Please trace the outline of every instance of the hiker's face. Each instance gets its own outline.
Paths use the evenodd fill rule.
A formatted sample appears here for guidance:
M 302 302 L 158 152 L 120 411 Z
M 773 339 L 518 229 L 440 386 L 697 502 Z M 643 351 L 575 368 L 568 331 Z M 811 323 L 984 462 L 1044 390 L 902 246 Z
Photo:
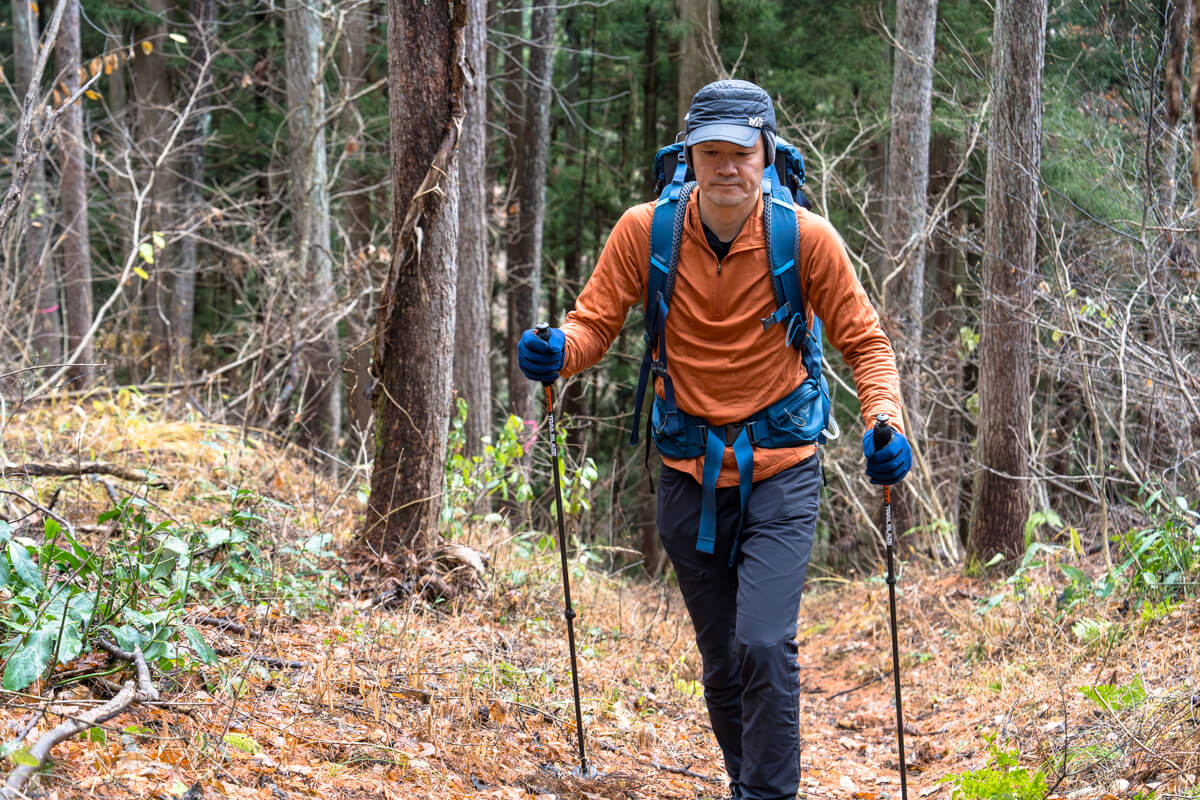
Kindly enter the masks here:
M 753 146 L 748 148 L 734 143 L 719 141 L 702 142 L 692 147 L 693 168 L 702 197 L 708 202 L 719 207 L 736 207 L 756 202 L 765 166 L 765 148 L 761 136 Z

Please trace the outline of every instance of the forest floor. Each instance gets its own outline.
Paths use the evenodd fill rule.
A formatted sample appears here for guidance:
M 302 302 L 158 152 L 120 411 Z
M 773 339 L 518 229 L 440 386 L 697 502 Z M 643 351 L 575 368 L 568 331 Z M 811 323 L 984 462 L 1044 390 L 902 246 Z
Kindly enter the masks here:
M 156 665 L 157 702 L 135 705 L 103 728 L 58 744 L 50 768 L 27 787 L 28 796 L 50 798 L 498 798 L 721 798 L 726 792 L 719 752 L 707 727 L 696 650 L 675 585 L 603 574 L 596 551 L 577 549 L 571 563 L 588 761 L 600 774 L 580 779 L 557 553 L 549 537 L 488 526 L 471 529 L 462 540 L 488 558 L 478 590 L 446 603 L 378 602 L 382 594 L 348 591 L 345 563 L 312 537 L 333 533 L 333 549 L 350 541 L 362 508 L 355 481 L 336 484 L 319 477 L 297 453 L 260 437 L 239 448 L 241 431 L 203 423 L 170 421 L 126 397 L 79 405 L 25 409 L 2 425 L 7 481 L 80 526 L 78 534 L 121 494 L 130 491 L 145 514 L 168 521 L 150 533 L 187 529 L 226 550 L 221 575 L 238 575 L 181 606 L 179 613 L 220 656 L 205 664 L 195 643 Z M 1013 581 L 985 582 L 914 560 L 905 564 L 898 587 L 909 796 L 914 797 L 1092 798 L 1200 797 L 1200 602 L 1189 599 L 1139 606 L 1113 596 L 1062 610 L 1063 565 L 1097 576 L 1103 565 L 1064 547 L 1027 566 Z M 886 585 L 879 575 L 850 581 L 811 575 L 799 622 L 803 796 L 873 800 L 900 797 Z M 21 691 L 1 694 L 0 725 L 13 747 L 33 742 L 59 722 L 64 704 L 90 708 L 122 679 L 121 666 L 92 649 Z M 14 477 L 13 465 L 47 459 L 49 453 L 152 470 L 168 488 L 122 486 L 113 478 Z M 258 546 L 236 557 L 228 532 L 254 529 Z M 239 557 L 268 571 L 234 570 Z

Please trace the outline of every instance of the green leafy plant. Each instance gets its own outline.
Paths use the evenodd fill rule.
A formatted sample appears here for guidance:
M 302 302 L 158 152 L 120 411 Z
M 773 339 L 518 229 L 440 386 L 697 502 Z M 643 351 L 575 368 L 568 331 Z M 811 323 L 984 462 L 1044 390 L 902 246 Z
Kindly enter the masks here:
M 1024 532 L 1024 538 L 1027 549 L 1033 543 L 1039 529 L 1046 525 L 1054 529 L 1061 530 L 1064 526 L 1062 520 L 1056 512 L 1048 508 L 1033 511 L 1025 523 Z
M 1126 710 L 1142 704 L 1146 699 L 1146 691 L 1142 681 L 1140 677 L 1134 679 L 1128 684 L 1123 685 L 1103 684 L 1080 688 L 1083 695 L 1103 710 L 1116 711 Z
M 986 737 L 990 754 L 989 763 L 978 769 L 944 777 L 940 782 L 953 785 L 952 800 L 1042 800 L 1048 792 L 1045 770 L 1041 769 L 1031 772 L 1025 767 L 1019 766 L 1019 753 L 1016 749 L 1007 750 L 997 745 L 994 735 Z
M 1110 597 L 1118 585 L 1114 576 L 1110 573 L 1098 579 L 1094 580 L 1079 568 L 1072 565 L 1060 564 L 1060 569 L 1069 580 L 1058 597 L 1058 605 L 1064 614 L 1069 613 L 1082 603 L 1092 600 L 1104 600 Z
M 111 525 L 114 533 L 91 547 L 52 519 L 46 521 L 42 541 L 15 535 L 9 523 L 0 522 L 0 601 L 6 610 L 0 620 L 8 637 L 0 642 L 0 658 L 5 662 L 0 684 L 10 692 L 27 688 L 56 663 L 66 664 L 96 645 L 99 636 L 128 652 L 140 648 L 147 661 L 165 668 L 178 666 L 187 654 L 208 665 L 217 664 L 217 655 L 197 630 L 182 623 L 187 602 L 202 594 L 226 603 L 281 603 L 290 614 L 320 602 L 322 586 L 337 589 L 333 571 L 321 565 L 329 557 L 330 534 L 320 534 L 278 547 L 270 541 L 263 518 L 255 512 L 259 498 L 235 489 L 229 512 L 200 530 L 184 531 L 171 522 L 150 520 L 144 499 L 129 497 L 98 516 L 99 523 Z
M 527 473 L 521 463 L 525 455 L 528 436 L 526 426 L 518 416 L 510 415 L 499 431 L 494 442 L 488 437 L 484 437 L 482 455 L 471 456 L 466 453 L 465 425 L 468 412 L 467 403 L 462 397 L 456 400 L 456 414 L 451 424 L 448 443 L 446 467 L 446 488 L 441 518 L 444 525 L 451 534 L 459 533 L 468 522 L 479 517 L 472 512 L 483 498 L 494 495 L 520 503 L 526 502 L 533 496 Z
M 330 548 L 332 533 L 316 533 L 294 542 L 277 543 L 270 531 L 263 506 L 268 500 L 242 486 L 228 491 L 229 508 L 223 515 L 205 522 L 200 535 L 202 540 L 195 553 L 198 558 L 188 577 L 192 585 L 224 604 L 245 605 L 275 604 L 287 613 L 303 613 L 307 608 L 328 609 L 341 584 L 330 564 L 335 557 Z
M 1083 617 L 1076 621 L 1071 628 L 1072 632 L 1080 643 L 1091 646 L 1096 645 L 1106 645 L 1118 641 L 1124 634 L 1123 628 L 1109 620 L 1091 617 Z
M 100 517 L 102 523 L 124 515 L 134 525 L 131 537 L 115 538 L 98 551 L 90 549 L 52 519 L 45 523 L 43 542 L 13 536 L 10 526 L 0 523 L 0 538 L 5 548 L 0 569 L 0 584 L 6 592 L 4 625 L 11 637 L 0 643 L 0 656 L 6 659 L 2 681 L 3 688 L 14 691 L 30 686 L 54 663 L 67 663 L 80 655 L 96 635 L 106 635 L 124 650 L 140 647 L 148 661 L 175 658 L 176 621 L 182 614 L 185 594 L 171 579 L 187 546 L 148 523 L 132 499 Z
M 984 615 L 1004 601 L 1011 594 L 1021 598 L 1025 596 L 1033 582 L 1030 571 L 1045 566 L 1046 562 L 1043 558 L 1057 555 L 1062 552 L 1063 547 L 1034 541 L 1026 550 L 1019 565 L 1009 577 L 1004 581 L 999 590 L 977 609 L 977 613 Z
M 1143 503 L 1144 510 L 1150 515 L 1151 525 L 1130 531 L 1117 539 L 1118 549 L 1126 558 L 1116 569 L 1116 575 L 1127 576 L 1129 593 L 1143 601 L 1158 602 L 1167 599 L 1188 596 L 1194 592 L 1200 568 L 1200 515 L 1184 497 L 1167 498 L 1160 489 L 1149 494 Z
M 466 455 L 465 427 L 468 411 L 466 401 L 459 397 L 449 435 L 446 469 L 446 490 L 441 516 L 442 522 L 450 536 L 459 534 L 468 523 L 481 519 L 488 522 L 500 522 L 499 514 L 480 515 L 474 511 L 485 497 L 496 495 L 518 503 L 527 503 L 535 495 L 525 458 L 537 442 L 538 429 L 513 415 L 509 416 L 494 438 L 484 437 L 482 455 L 470 456 Z M 580 465 L 570 465 L 562 456 L 567 452 L 565 426 L 558 425 L 557 440 L 560 457 L 559 474 L 565 515 L 576 515 L 591 508 L 590 491 L 600 475 L 592 458 L 586 457 Z

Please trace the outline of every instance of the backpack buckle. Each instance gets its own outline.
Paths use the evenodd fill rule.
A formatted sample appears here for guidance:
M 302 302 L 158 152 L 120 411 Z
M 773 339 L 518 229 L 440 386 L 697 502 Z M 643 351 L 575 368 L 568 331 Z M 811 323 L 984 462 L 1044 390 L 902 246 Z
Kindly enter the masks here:
M 726 446 L 732 446 L 747 424 L 743 422 L 732 423 L 722 426 L 723 433 Z
M 662 377 L 667 374 L 667 365 L 661 360 L 651 360 L 650 367 L 651 371 L 655 376 Z

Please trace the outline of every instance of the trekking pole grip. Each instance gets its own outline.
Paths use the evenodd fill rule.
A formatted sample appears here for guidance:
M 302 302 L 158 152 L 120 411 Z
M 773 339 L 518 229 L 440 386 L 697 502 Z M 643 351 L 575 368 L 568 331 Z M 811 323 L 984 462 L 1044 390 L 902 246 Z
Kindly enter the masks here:
M 881 413 L 876 416 L 876 423 L 873 429 L 873 442 L 874 446 L 877 451 L 887 446 L 893 437 L 895 429 L 891 426 L 889 414 Z
M 536 335 L 544 342 L 549 342 L 550 336 L 550 325 L 544 321 L 537 323 L 534 329 Z M 549 389 L 553 382 L 544 382 L 543 385 Z M 547 400 L 549 406 L 552 402 L 548 394 Z

